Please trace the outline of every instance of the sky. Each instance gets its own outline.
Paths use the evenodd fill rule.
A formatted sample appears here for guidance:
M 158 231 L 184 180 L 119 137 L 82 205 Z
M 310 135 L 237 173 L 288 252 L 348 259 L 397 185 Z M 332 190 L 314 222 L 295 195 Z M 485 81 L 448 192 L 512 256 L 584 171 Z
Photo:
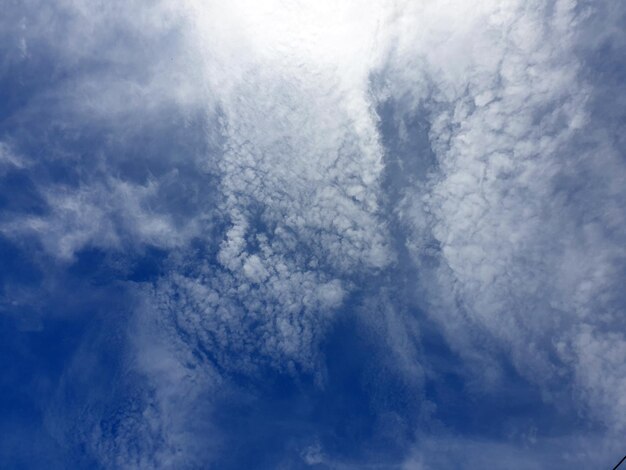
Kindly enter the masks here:
M 0 35 L 0 469 L 392 469 L 396 470 L 612 468 L 626 453 L 626 6 L 612 0 L 318 0 L 110 0 L 1 0 Z

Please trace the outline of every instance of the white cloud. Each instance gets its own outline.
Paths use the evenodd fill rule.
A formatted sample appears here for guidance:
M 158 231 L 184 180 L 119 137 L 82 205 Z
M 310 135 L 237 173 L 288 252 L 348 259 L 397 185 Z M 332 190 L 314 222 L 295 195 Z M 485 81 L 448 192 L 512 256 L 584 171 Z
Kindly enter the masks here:
M 12 55 L 0 65 L 3 73 L 25 74 L 28 80 L 25 90 L 16 85 L 15 94 L 26 93 L 29 98 L 14 110 L 7 123 L 9 145 L 3 143 L 0 151 L 2 166 L 10 164 L 16 168 L 28 168 L 29 176 L 52 210 L 45 214 L 6 217 L 0 224 L 0 232 L 12 236 L 35 235 L 50 253 L 66 260 L 72 259 L 75 252 L 90 244 L 106 248 L 118 248 L 124 244 L 153 244 L 165 247 L 179 246 L 191 237 L 198 226 L 205 223 L 195 220 L 180 221 L 173 212 L 180 207 L 162 207 L 164 188 L 177 176 L 178 168 L 168 168 L 168 172 L 138 181 L 126 173 L 134 164 L 130 159 L 136 157 L 124 147 L 135 142 L 144 128 L 195 114 L 205 107 L 198 104 L 208 99 L 199 83 L 192 49 L 185 47 L 184 15 L 174 2 L 160 1 L 147 6 L 140 2 L 113 2 L 102 4 L 88 0 L 63 0 L 52 5 L 45 2 L 29 1 L 9 10 L 1 23 L 29 53 L 18 57 Z M 168 162 L 172 167 L 182 160 L 193 162 L 194 155 L 185 156 L 156 154 L 139 156 L 151 164 L 148 172 Z M 29 76 L 41 66 L 46 67 L 47 80 L 37 81 Z M 19 146 L 31 148 L 36 155 L 22 154 L 18 158 L 10 148 Z M 70 172 L 68 182 L 58 175 Z M 87 148 L 78 148 L 81 139 L 85 140 Z M 95 143 L 84 136 L 95 135 Z
M 624 429 L 626 409 L 615 397 L 615 386 L 624 380 L 624 371 L 614 365 L 625 360 L 622 334 L 607 332 L 624 330 L 622 283 L 625 251 L 624 218 L 619 209 L 626 197 L 623 184 L 626 172 L 618 151 L 595 124 L 586 103 L 595 90 L 581 78 L 579 61 L 575 51 L 576 31 L 584 26 L 585 14 L 574 2 L 559 1 L 552 7 L 542 2 L 482 2 L 479 6 L 436 2 L 415 6 L 415 15 L 400 40 L 391 65 L 390 90 L 398 96 L 408 93 L 431 116 L 430 140 L 439 165 L 425 186 L 407 188 L 405 204 L 400 212 L 415 232 L 410 244 L 416 260 L 426 273 L 433 243 L 440 247 L 438 265 L 422 284 L 430 310 L 447 331 L 451 344 L 469 356 L 480 346 L 475 327 L 487 333 L 509 351 L 515 365 L 529 378 L 556 394 L 571 386 L 582 394 L 591 414 L 615 429 Z M 593 369 L 603 371 L 599 382 L 588 365 L 591 356 L 597 359 Z M 561 355 L 553 344 L 566 344 L 571 354 Z M 592 333 L 581 336 L 579 326 L 584 322 Z M 596 355 L 597 348 L 614 354 Z M 574 384 L 566 378 L 575 372 Z
M 431 470 L 442 468 L 480 469 L 485 467 L 515 469 L 568 469 L 578 467 L 605 467 L 616 464 L 615 459 L 621 452 L 618 440 L 607 440 L 605 436 L 592 434 L 563 436 L 545 439 L 533 438 L 533 431 L 529 430 L 523 437 L 522 442 L 493 441 L 486 439 L 470 439 L 452 436 L 421 436 L 418 443 L 401 467 L 405 470 Z
M 0 141 L 0 176 L 3 176 L 8 170 L 17 169 L 22 169 L 27 167 L 27 162 L 21 157 L 15 153 L 7 143 Z
M 186 307 L 164 302 L 183 329 L 220 354 L 241 350 L 240 357 L 219 362 L 226 368 L 238 361 L 268 361 L 278 368 L 298 366 L 309 370 L 314 364 L 316 344 L 332 310 L 339 307 L 349 287 L 349 278 L 362 270 L 376 271 L 393 261 L 379 210 L 380 178 L 383 170 L 382 153 L 368 82 L 379 15 L 377 10 L 361 12 L 354 3 L 337 7 L 328 2 L 287 7 L 281 4 L 236 2 L 227 7 L 191 3 L 199 49 L 203 50 L 206 78 L 216 95 L 223 127 L 224 153 L 216 161 L 223 199 L 218 213 L 229 226 L 216 255 L 221 267 L 212 266 L 209 260 L 198 260 L 200 276 L 190 277 L 172 276 L 169 291 L 183 297 Z M 208 304 L 207 298 L 220 299 Z
M 140 365 L 155 390 L 154 407 L 128 429 L 147 426 L 146 439 L 165 439 L 167 452 L 143 462 L 141 452 L 127 457 L 116 442 L 103 442 L 102 458 L 121 466 L 151 466 L 157 461 L 179 463 L 195 440 L 183 432 L 190 403 L 204 390 L 220 386 L 218 372 L 251 374 L 268 365 L 282 371 L 316 371 L 319 341 L 358 279 L 392 268 L 396 260 L 386 223 L 393 217 L 382 210 L 385 162 L 375 107 L 388 96 L 402 103 L 399 112 L 426 114 L 437 165 L 429 174 L 412 177 L 396 213 L 410 230 L 409 248 L 420 271 L 419 289 L 427 311 L 439 321 L 453 347 L 481 365 L 486 383 L 498 382 L 487 354 L 505 349 L 521 372 L 544 388 L 546 396 L 576 394 L 592 415 L 617 431 L 625 428 L 626 405 L 618 393 L 626 378 L 623 304 L 625 169 L 618 150 L 595 123 L 588 104 L 595 89 L 582 78 L 575 35 L 585 20 L 585 9 L 568 0 L 524 2 L 378 1 L 365 7 L 362 2 L 160 2 L 148 8 L 136 2 L 103 5 L 85 0 L 37 9 L 20 22 L 18 48 L 11 60 L 25 61 L 44 46 L 73 77 L 43 91 L 18 113 L 23 120 L 57 103 L 54 122 L 64 129 L 79 129 L 82 120 L 109 126 L 115 135 L 127 137 L 143 120 L 165 122 L 171 109 L 190 115 L 201 110 L 220 130 L 208 129 L 206 139 L 218 150 L 201 155 L 154 155 L 155 166 L 190 160 L 200 195 L 192 215 L 181 217 L 165 190 L 171 180 L 187 177 L 172 169 L 141 181 L 121 178 L 123 156 L 93 157 L 95 169 L 73 186 L 44 183 L 41 189 L 51 212 L 2 222 L 0 231 L 15 237 L 35 233 L 49 252 L 67 261 L 84 246 L 114 247 L 148 244 L 175 249 L 168 272 L 147 294 L 136 328 L 157 326 L 136 342 Z M 362 311 L 405 374 L 422 379 L 415 344 L 419 329 L 382 298 Z M 0 165 L 18 167 L 32 164 L 1 146 Z M 95 56 L 104 64 L 81 74 L 79 69 Z M 325 456 L 314 448 L 307 455 L 313 462 Z M 386 84 L 381 91 L 372 84 L 373 74 Z M 50 159 L 68 157 L 57 149 L 50 149 Z M 190 248 L 191 239 L 201 239 L 202 249 Z M 156 347 L 147 338 L 156 338 L 168 346 Z M 372 285 L 371 299 L 384 289 Z M 115 35 L 125 33 L 133 46 Z
M 104 248 L 118 248 L 148 244 L 165 248 L 179 247 L 198 232 L 198 220 L 190 220 L 180 227 L 175 225 L 170 214 L 150 210 L 150 202 L 155 199 L 158 189 L 158 183 L 150 182 L 144 186 L 130 183 L 110 177 L 108 181 L 100 182 L 75 190 L 64 190 L 60 188 L 47 189 L 44 195 L 47 203 L 51 208 L 51 213 L 43 215 L 23 216 L 0 227 L 0 231 L 11 236 L 28 235 L 34 233 L 41 237 L 44 247 L 53 255 L 63 260 L 72 260 L 75 253 L 86 245 Z

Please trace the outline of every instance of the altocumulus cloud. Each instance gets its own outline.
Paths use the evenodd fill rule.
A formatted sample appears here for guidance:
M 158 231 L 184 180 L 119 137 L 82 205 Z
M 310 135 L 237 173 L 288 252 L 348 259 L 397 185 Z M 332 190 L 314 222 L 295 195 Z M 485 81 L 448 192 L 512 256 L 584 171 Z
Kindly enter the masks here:
M 18 438 L 0 444 L 0 462 L 9 467 L 50 460 L 54 466 L 129 468 L 563 468 L 578 464 L 607 465 L 619 456 L 618 438 L 626 429 L 626 338 L 624 281 L 626 277 L 626 170 L 624 159 L 625 8 L 610 2 L 556 1 L 458 3 L 453 1 L 298 2 L 262 1 L 65 2 L 9 2 L 1 20 L 0 231 L 2 238 L 2 328 L 23 335 L 6 347 L 36 378 L 10 373 L 1 390 L 29 388 L 36 431 L 13 417 Z M 22 443 L 32 435 L 46 446 L 30 457 Z M 65 333 L 71 330 L 76 342 L 56 349 Z M 54 367 L 42 359 L 48 350 L 58 351 Z
M 426 293 L 436 303 L 456 302 L 461 308 L 432 308 L 459 347 L 474 340 L 458 322 L 468 321 L 505 345 L 517 367 L 549 388 L 551 379 L 561 388 L 561 376 L 573 374 L 575 393 L 590 404 L 592 412 L 621 431 L 626 415 L 621 397 L 624 375 L 620 350 L 624 347 L 623 327 L 624 219 L 623 150 L 602 125 L 598 127 L 590 105 L 594 98 L 593 84 L 582 76 L 583 59 L 576 54 L 579 29 L 584 30 L 587 18 L 597 13 L 588 5 L 565 1 L 550 5 L 512 3 L 508 5 L 483 5 L 477 8 L 424 11 L 424 30 L 431 24 L 464 25 L 449 30 L 445 41 L 426 42 L 422 58 L 430 86 L 423 99 L 432 124 L 429 135 L 439 164 L 422 188 L 407 190 L 406 212 L 402 214 L 416 230 L 410 242 L 416 261 L 434 255 L 423 248 L 430 242 L 436 243 L 438 260 L 432 276 L 446 293 L 436 294 L 438 287 Z M 429 22 L 429 13 L 444 19 Z M 449 61 L 457 69 L 446 73 Z M 591 371 L 598 368 L 605 371 L 598 376 Z

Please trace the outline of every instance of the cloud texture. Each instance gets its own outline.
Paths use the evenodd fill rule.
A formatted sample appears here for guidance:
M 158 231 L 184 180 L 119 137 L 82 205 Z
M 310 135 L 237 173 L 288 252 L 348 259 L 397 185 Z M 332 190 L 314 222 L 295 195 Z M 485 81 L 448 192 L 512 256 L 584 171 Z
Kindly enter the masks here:
M 472 455 L 471 469 L 508 456 L 514 468 L 565 468 L 586 436 L 610 454 L 626 425 L 626 338 L 625 309 L 626 246 L 623 84 L 626 10 L 607 1 L 487 1 L 476 4 L 449 1 L 303 2 L 262 1 L 102 2 L 78 1 L 11 3 L 0 24 L 2 97 L 6 98 L 0 128 L 0 233 L 12 252 L 24 253 L 42 281 L 11 271 L 2 280 L 2 309 L 14 318 L 25 308 L 41 321 L 46 300 L 67 297 L 73 285 L 76 308 L 59 306 L 52 318 L 81 318 L 96 310 L 60 371 L 51 381 L 52 398 L 38 400 L 47 432 L 60 447 L 78 449 L 58 458 L 106 468 L 240 468 L 254 460 L 261 468 L 444 468 Z M 500 426 L 511 426 L 506 437 L 491 435 L 475 423 L 492 412 L 491 398 L 509 396 L 527 412 L 502 404 Z M 606 462 L 585 449 L 579 461 Z M 99 370 L 116 385 L 108 395 Z

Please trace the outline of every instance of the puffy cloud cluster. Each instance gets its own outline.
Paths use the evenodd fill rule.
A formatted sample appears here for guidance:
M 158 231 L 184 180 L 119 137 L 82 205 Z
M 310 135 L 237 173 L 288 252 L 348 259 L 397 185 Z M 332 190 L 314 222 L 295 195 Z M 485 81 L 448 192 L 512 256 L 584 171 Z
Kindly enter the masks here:
M 388 265 L 392 258 L 379 215 L 379 181 L 383 167 L 376 117 L 368 91 L 368 73 L 378 57 L 372 55 L 382 5 L 363 13 L 353 4 L 338 7 L 327 3 L 286 8 L 278 4 L 235 3 L 226 8 L 219 4 L 188 2 L 177 6 L 163 1 L 145 9 L 134 3 L 97 7 L 88 2 L 68 2 L 43 11 L 23 9 L 21 41 L 33 55 L 41 49 L 57 57 L 60 71 L 72 77 L 44 87 L 42 94 L 15 114 L 37 130 L 60 127 L 63 137 L 52 141 L 47 153 L 30 174 L 46 209 L 41 213 L 21 215 L 2 222 L 2 232 L 10 236 L 35 235 L 47 251 L 68 262 L 85 247 L 121 250 L 147 245 L 185 249 L 193 239 L 205 238 L 208 253 L 218 249 L 217 259 L 184 260 L 197 271 L 217 270 L 182 282 L 170 280 L 177 285 L 199 284 L 238 304 L 244 299 L 243 315 L 258 314 L 289 351 L 313 346 L 305 331 L 318 315 L 338 307 L 349 289 L 346 280 L 364 270 L 377 270 Z M 128 150 L 140 139 L 160 137 L 142 132 L 163 126 L 164 114 L 193 118 L 200 111 L 210 129 L 204 154 L 197 148 L 172 148 L 172 155 L 155 148 L 153 155 Z M 93 125 L 107 138 L 88 155 L 72 148 Z M 209 325 L 219 317 L 212 309 L 200 309 L 191 316 L 203 325 L 198 334 L 211 334 Z M 76 174 L 68 180 L 51 181 L 49 172 L 58 164 Z M 53 121 L 44 127 L 31 116 L 42 109 Z M 63 28 L 68 40 L 51 46 L 46 38 L 59 36 Z M 157 53 L 141 53 L 144 44 L 163 48 Z M 232 330 L 253 319 L 232 318 Z M 47 28 L 32 29 L 29 25 L 43 23 L 46 17 L 52 18 Z M 124 45 L 115 38 L 116 32 L 129 40 Z M 172 270 L 190 271 L 188 266 L 174 266 Z M 90 56 L 99 56 L 93 67 L 88 62 Z M 240 308 L 226 302 L 228 311 Z M 54 106 L 45 111 L 46 100 Z M 19 60 L 28 62 L 28 52 Z
M 594 97 L 594 85 L 584 78 L 576 41 L 594 11 L 593 6 L 569 1 L 554 2 L 489 2 L 462 7 L 434 2 L 422 8 L 404 46 L 401 41 L 392 64 L 398 77 L 391 79 L 391 89 L 400 96 L 405 93 L 429 113 L 429 138 L 438 163 L 424 186 L 408 188 L 400 213 L 415 231 L 410 243 L 415 259 L 431 279 L 421 285 L 431 312 L 447 331 L 450 343 L 469 356 L 495 340 L 497 350 L 507 351 L 520 371 L 546 388 L 546 394 L 581 394 L 592 415 L 616 429 L 624 429 L 626 412 L 619 391 L 626 377 L 620 363 L 624 363 L 624 305 L 623 284 L 626 238 L 623 208 L 626 169 L 619 150 L 601 125 L 597 126 L 589 103 Z
M 393 261 L 379 213 L 380 180 L 383 167 L 376 118 L 368 91 L 368 46 L 375 32 L 359 22 L 349 23 L 354 6 L 340 8 L 338 12 L 329 4 L 309 6 L 303 4 L 293 10 L 269 6 L 235 5 L 237 18 L 227 9 L 197 4 L 196 17 L 200 45 L 204 48 L 206 75 L 211 83 L 228 83 L 226 90 L 215 89 L 222 128 L 222 153 L 210 159 L 206 165 L 217 169 L 221 199 L 216 216 L 226 225 L 215 254 L 195 261 L 194 275 L 174 275 L 157 289 L 158 307 L 169 313 L 183 332 L 196 340 L 224 369 L 248 368 L 252 362 L 268 362 L 281 369 L 297 367 L 309 370 L 315 365 L 316 346 L 331 314 L 349 293 L 351 280 L 366 272 L 376 272 Z M 336 22 L 326 25 L 310 18 L 325 13 Z M 231 47 L 247 51 L 240 56 L 219 56 Z M 344 44 L 329 44 L 329 35 L 345 36 Z M 212 28 L 216 23 L 232 25 L 227 31 Z M 344 61 L 348 55 L 357 55 L 357 60 Z

